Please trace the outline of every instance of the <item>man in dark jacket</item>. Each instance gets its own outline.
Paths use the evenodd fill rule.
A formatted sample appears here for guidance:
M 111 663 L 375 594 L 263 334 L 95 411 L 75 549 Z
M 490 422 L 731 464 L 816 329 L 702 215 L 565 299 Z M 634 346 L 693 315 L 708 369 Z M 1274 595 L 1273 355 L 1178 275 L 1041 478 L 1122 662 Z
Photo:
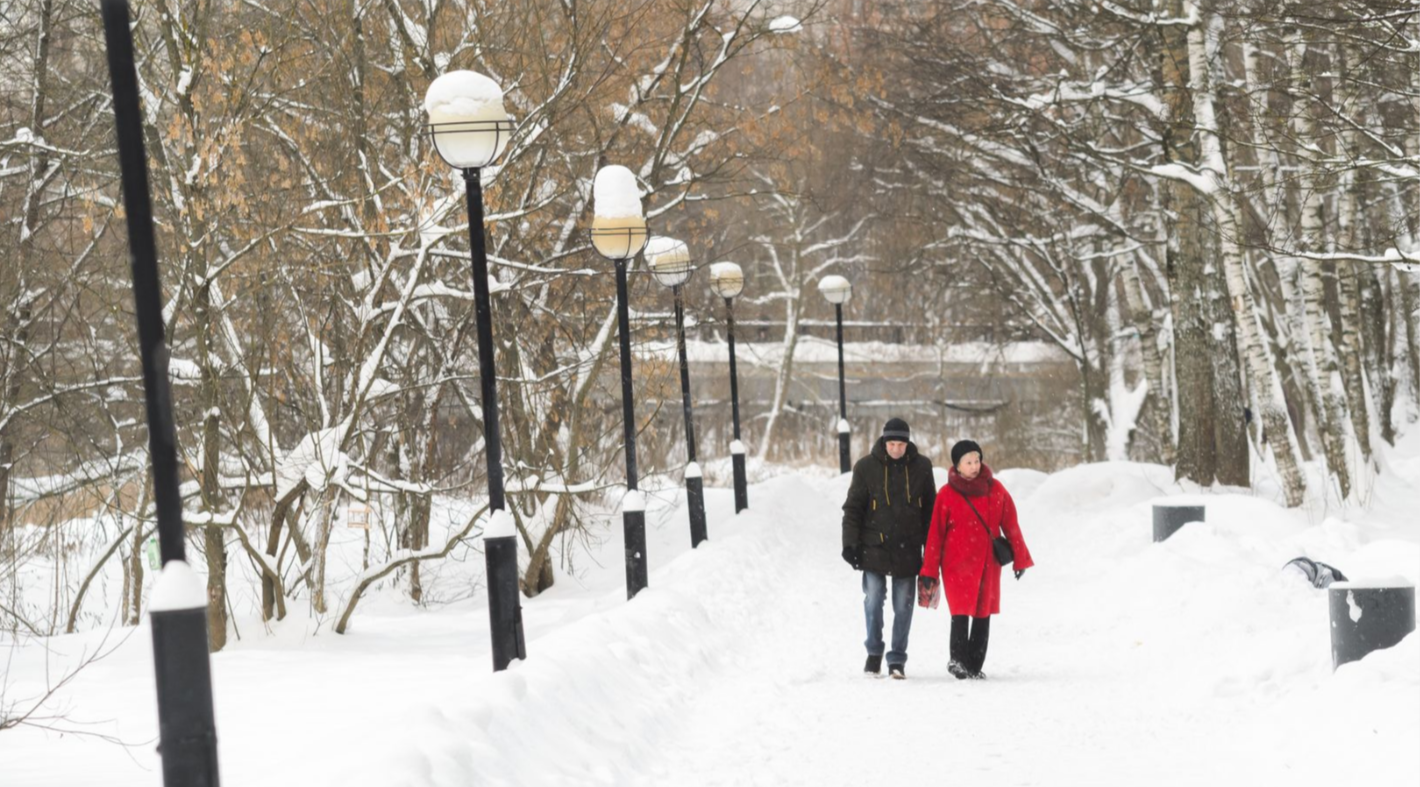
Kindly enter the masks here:
M 916 593 L 916 577 L 921 568 L 923 549 L 935 502 L 936 488 L 930 460 L 920 454 L 910 439 L 909 425 L 901 418 L 890 418 L 870 454 L 855 463 L 842 521 L 843 559 L 862 573 L 867 633 L 865 674 L 880 675 L 884 653 L 883 612 L 889 576 L 892 580 L 893 622 L 891 650 L 886 653 L 890 675 L 896 679 L 904 678 L 907 646 Z

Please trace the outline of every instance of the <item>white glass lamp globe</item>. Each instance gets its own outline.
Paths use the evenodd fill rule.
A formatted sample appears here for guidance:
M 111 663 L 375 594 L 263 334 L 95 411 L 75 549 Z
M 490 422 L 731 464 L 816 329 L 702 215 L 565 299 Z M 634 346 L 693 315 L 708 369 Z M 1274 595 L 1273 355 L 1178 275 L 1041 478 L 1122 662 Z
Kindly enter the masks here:
M 745 282 L 743 271 L 739 265 L 731 262 L 721 262 L 710 265 L 710 282 L 712 290 L 720 297 L 728 299 L 736 297 L 742 292 Z
M 594 215 L 591 233 L 593 245 L 602 256 L 611 259 L 628 259 L 640 252 L 647 242 L 648 234 L 641 203 L 641 193 L 634 174 L 624 166 L 608 165 L 599 170 L 593 183 L 593 197 Z
M 504 107 L 502 89 L 492 79 L 472 71 L 458 70 L 445 73 L 434 80 L 426 92 L 424 107 L 429 119 L 429 128 L 436 148 L 442 158 L 453 167 L 464 169 L 487 167 L 501 155 L 511 135 L 513 124 Z
M 818 289 L 828 302 L 837 305 L 841 305 L 851 299 L 852 291 L 852 285 L 845 277 L 837 275 L 831 275 L 822 278 L 818 285 Z
M 667 287 L 675 287 L 685 283 L 693 271 L 688 248 L 684 242 L 664 236 L 654 236 L 647 241 L 643 253 L 648 266 L 658 282 Z

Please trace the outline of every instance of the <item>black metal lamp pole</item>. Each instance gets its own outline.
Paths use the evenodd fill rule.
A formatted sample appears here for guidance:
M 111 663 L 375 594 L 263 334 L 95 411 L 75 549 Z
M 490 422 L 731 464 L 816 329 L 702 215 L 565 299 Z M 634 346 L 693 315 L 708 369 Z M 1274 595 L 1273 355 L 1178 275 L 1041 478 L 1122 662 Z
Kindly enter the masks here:
M 840 463 L 840 473 L 850 473 L 852 469 L 851 450 L 851 434 L 846 415 L 846 394 L 844 356 L 843 331 L 842 304 L 838 302 L 835 306 L 837 329 L 838 372 L 840 411 L 840 417 L 838 425 L 838 432 Z
M 154 589 L 150 613 L 153 637 L 159 724 L 159 742 L 164 784 L 173 787 L 218 787 L 219 778 L 204 591 L 185 560 L 185 544 L 168 367 L 169 357 L 164 338 L 162 302 L 130 24 L 127 0 L 104 0 L 102 9 L 114 107 L 145 394 L 153 484 L 163 571 Z
M 617 258 L 615 262 L 620 353 L 620 361 L 627 483 L 628 493 L 623 506 L 624 539 L 627 595 L 631 599 L 648 584 L 646 549 L 644 504 L 639 493 L 636 454 L 636 426 L 634 412 L 634 393 L 632 383 L 632 364 L 630 338 L 627 277 L 628 258 Z
M 502 462 L 496 375 L 491 324 L 491 312 L 480 169 L 465 167 L 462 171 L 466 186 L 476 318 L 489 500 L 490 519 L 506 508 Z M 516 535 L 499 535 L 484 538 L 493 667 L 495 671 L 504 670 L 515 659 L 526 659 L 518 580 Z
M 488 594 L 491 652 L 494 672 L 504 670 L 515 659 L 526 658 L 518 581 L 516 533 L 506 510 L 487 260 L 481 170 L 499 157 L 514 128 L 503 107 L 501 87 L 486 76 L 468 71 L 450 71 L 433 80 L 426 93 L 424 105 L 430 121 L 426 128 L 440 157 L 463 174 L 466 190 L 472 281 L 474 286 L 479 368 L 490 516 L 483 537 Z
M 708 537 L 704 503 L 703 480 L 697 458 L 688 362 L 685 337 L 682 286 L 678 284 L 673 287 L 675 317 L 686 437 L 688 453 L 688 463 L 685 478 L 689 511 L 692 548 L 696 547 Z
M 734 333 L 733 298 L 726 296 L 728 349 L 732 411 L 733 439 L 731 450 L 735 504 L 736 514 L 748 507 L 747 494 L 747 483 L 745 459 L 745 448 L 741 440 L 736 359 Z

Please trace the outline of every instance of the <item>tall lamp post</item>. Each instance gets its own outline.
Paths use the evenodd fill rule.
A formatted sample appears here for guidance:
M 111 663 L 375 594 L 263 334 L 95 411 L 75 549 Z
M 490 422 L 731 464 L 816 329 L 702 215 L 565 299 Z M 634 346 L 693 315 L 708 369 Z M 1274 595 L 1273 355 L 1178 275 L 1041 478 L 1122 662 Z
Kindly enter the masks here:
M 729 262 L 712 263 L 710 270 L 710 284 L 713 292 L 724 300 L 726 305 L 733 432 L 731 450 L 736 514 L 748 507 L 745 459 L 745 447 L 741 440 L 734 330 L 733 299 L 742 292 L 744 285 L 744 274 L 739 265 Z
M 480 169 L 493 163 L 502 153 L 513 130 L 513 124 L 504 108 L 502 89 L 489 77 L 470 71 L 450 71 L 434 80 L 426 92 L 424 107 L 430 120 L 426 128 L 441 159 L 461 171 L 466 187 L 475 306 L 490 516 L 484 534 L 493 670 L 502 671 L 515 659 L 526 658 L 518 583 L 516 531 L 511 515 L 506 511 L 488 275 Z
M 619 165 L 611 165 L 599 169 L 593 185 L 594 215 L 591 237 L 597 252 L 615 262 L 626 470 L 628 492 L 623 501 L 624 548 L 628 600 L 648 585 L 644 500 L 638 489 L 636 442 L 627 284 L 628 263 L 647 243 L 647 230 L 642 208 L 639 188 L 631 171 Z
M 113 94 L 122 188 L 129 237 L 130 259 L 144 385 L 154 497 L 163 569 L 153 589 L 149 607 L 153 641 L 163 782 L 171 787 L 218 787 L 219 778 L 206 614 L 207 602 L 204 587 L 185 560 L 185 539 L 162 312 L 162 301 L 128 3 L 124 0 L 103 0 L 102 11 Z
M 684 473 L 689 514 L 692 549 L 708 538 L 704 504 L 703 481 L 697 458 L 688 362 L 685 338 L 682 287 L 694 271 L 687 246 L 681 241 L 665 237 L 651 237 L 646 244 L 644 256 L 653 275 L 659 283 L 672 289 L 674 300 L 674 308 L 688 460 Z
M 847 473 L 852 471 L 851 450 L 851 428 L 846 416 L 846 392 L 844 366 L 843 325 L 843 304 L 850 300 L 852 293 L 851 283 L 843 276 L 832 275 L 821 278 L 818 288 L 827 301 L 833 304 L 836 312 L 840 417 L 837 424 L 841 473 Z

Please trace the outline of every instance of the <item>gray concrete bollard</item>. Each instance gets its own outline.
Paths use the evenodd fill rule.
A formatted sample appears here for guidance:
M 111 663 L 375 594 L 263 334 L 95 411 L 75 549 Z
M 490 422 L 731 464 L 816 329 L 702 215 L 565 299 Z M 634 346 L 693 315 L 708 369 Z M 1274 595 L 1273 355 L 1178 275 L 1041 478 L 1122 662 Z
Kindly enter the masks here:
M 1414 585 L 1402 578 L 1374 581 L 1335 582 L 1328 588 L 1329 598 L 1333 668 L 1362 658 L 1373 651 L 1394 646 L 1416 629 Z
M 1204 505 L 1182 504 L 1154 504 L 1153 509 L 1153 541 L 1157 543 L 1165 540 L 1185 524 L 1191 522 L 1200 522 L 1205 521 L 1205 509 Z

